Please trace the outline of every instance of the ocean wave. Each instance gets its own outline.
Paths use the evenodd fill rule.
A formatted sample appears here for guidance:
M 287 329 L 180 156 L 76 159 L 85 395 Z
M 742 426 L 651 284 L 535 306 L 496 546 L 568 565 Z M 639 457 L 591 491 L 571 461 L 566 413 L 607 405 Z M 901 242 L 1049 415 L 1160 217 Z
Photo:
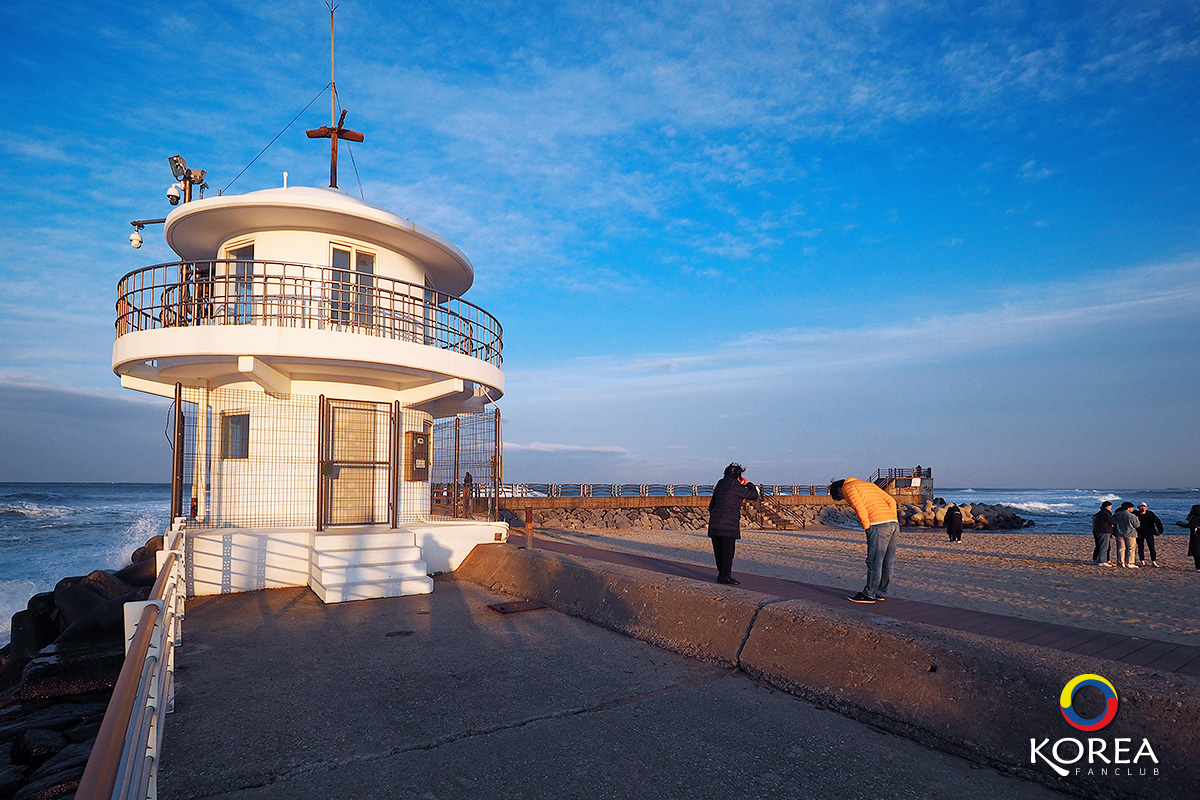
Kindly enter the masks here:
M 23 500 L 10 503 L 0 503 L 0 514 L 8 514 L 26 517 L 37 517 L 41 516 L 56 517 L 63 517 L 69 515 L 73 509 L 64 506 L 42 505 Z
M 29 599 L 40 590 L 34 581 L 26 579 L 16 579 L 14 580 L 0 580 L 0 646 L 7 644 L 11 637 L 11 619 L 14 614 L 27 608 Z
M 1070 503 L 1050 503 L 1038 501 L 1028 501 L 1026 502 L 1017 502 L 1006 504 L 1013 508 L 1031 513 L 1052 514 L 1066 514 L 1075 513 L 1079 510 L 1076 504 Z
M 1112 493 L 1108 493 L 1097 498 L 1101 503 L 1105 501 L 1110 501 L 1115 502 L 1121 499 L 1121 495 L 1114 494 Z
M 151 537 L 164 533 L 164 526 L 160 515 L 154 514 L 146 514 L 131 522 L 114 541 L 106 554 L 109 562 L 121 567 L 127 564 L 133 551 L 145 544 Z

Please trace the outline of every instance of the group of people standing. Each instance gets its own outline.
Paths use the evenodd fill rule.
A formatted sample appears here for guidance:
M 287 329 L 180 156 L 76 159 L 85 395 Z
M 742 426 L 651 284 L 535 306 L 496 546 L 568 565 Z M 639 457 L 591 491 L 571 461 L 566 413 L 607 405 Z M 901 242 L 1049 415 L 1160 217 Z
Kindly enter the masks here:
M 1102 502 L 1100 510 L 1093 516 L 1093 533 L 1095 544 L 1092 556 L 1092 564 L 1104 567 L 1113 567 L 1111 552 L 1114 541 L 1116 548 L 1116 567 L 1137 568 L 1147 565 L 1146 555 L 1147 549 L 1150 557 L 1149 566 L 1159 567 L 1155 537 L 1162 534 L 1164 530 L 1161 520 L 1144 502 L 1135 508 L 1132 502 L 1123 502 L 1117 512 L 1112 512 L 1112 502 L 1107 500 Z M 1179 526 L 1188 527 L 1191 532 L 1187 554 L 1195 560 L 1196 570 L 1200 570 L 1200 505 L 1193 505 L 1186 522 L 1176 522 Z
M 866 535 L 867 548 L 865 588 L 847 598 L 854 603 L 875 603 L 885 600 L 889 589 L 899 531 L 897 499 L 873 483 L 850 477 L 830 483 L 828 488 L 830 499 L 847 502 L 853 508 Z M 1136 569 L 1147 565 L 1147 550 L 1151 567 L 1159 567 L 1155 537 L 1165 532 L 1161 520 L 1144 502 L 1138 506 L 1124 501 L 1117 512 L 1112 512 L 1112 502 L 1105 500 L 1093 518 L 1094 547 L 1092 564 L 1112 568 L 1111 551 L 1115 540 L 1117 566 Z M 740 537 L 740 510 L 743 501 L 760 499 L 759 489 L 744 478 L 744 467 L 732 462 L 714 488 L 709 505 L 710 513 L 708 535 L 712 541 L 719 583 L 736 585 L 740 582 L 731 575 L 736 542 Z M 1190 530 L 1187 555 L 1193 558 L 1196 570 L 1200 572 L 1200 508 L 1199 504 L 1192 506 L 1186 520 L 1175 523 Z M 946 514 L 947 533 L 951 541 L 962 541 L 962 511 L 952 504 Z

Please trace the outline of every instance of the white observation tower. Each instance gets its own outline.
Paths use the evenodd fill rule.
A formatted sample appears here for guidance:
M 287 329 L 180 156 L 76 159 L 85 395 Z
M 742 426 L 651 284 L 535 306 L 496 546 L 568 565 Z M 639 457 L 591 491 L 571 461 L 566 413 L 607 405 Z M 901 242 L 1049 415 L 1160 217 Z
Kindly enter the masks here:
M 493 316 L 462 298 L 474 280 L 473 264 L 454 244 L 430 230 L 335 188 L 338 139 L 362 140 L 362 135 L 342 128 L 345 112 L 336 126 L 308 132 L 331 139 L 331 188 L 288 187 L 192 200 L 192 185 L 202 185 L 205 174 L 172 157 L 177 183 L 168 196 L 185 200 L 163 220 L 166 241 L 180 260 L 134 270 L 119 281 L 112 367 L 126 388 L 173 398 L 173 515 L 188 517 L 189 594 L 201 594 L 308 585 L 326 602 L 432 591 L 431 573 L 453 570 L 476 543 L 499 539 L 508 526 L 494 521 L 502 461 L 498 401 L 504 391 L 501 326 Z M 130 240 L 139 247 L 141 221 Z

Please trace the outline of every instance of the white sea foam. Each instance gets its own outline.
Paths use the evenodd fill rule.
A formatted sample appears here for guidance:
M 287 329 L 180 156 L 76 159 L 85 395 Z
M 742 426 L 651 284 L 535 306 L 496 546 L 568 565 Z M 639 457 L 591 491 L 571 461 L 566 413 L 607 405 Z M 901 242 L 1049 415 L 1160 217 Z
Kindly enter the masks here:
M 132 552 L 143 545 L 147 540 L 156 535 L 164 533 L 162 521 L 158 515 L 146 514 L 133 521 L 119 536 L 114 537 L 113 543 L 105 554 L 109 562 L 107 568 L 119 568 L 127 565 Z
M 1077 512 L 1078 508 L 1075 504 L 1069 503 L 1051 503 L 1036 501 L 1029 501 L 1027 502 L 1015 502 L 1009 504 L 1012 508 L 1032 513 L 1053 514 L 1069 514 Z
M 1121 499 L 1120 495 L 1110 493 L 1102 496 L 1098 498 L 1099 502 L 1110 501 L 1115 502 Z
M 66 516 L 71 513 L 71 509 L 62 506 L 46 505 L 41 505 L 27 501 L 21 500 L 13 502 L 0 503 L 0 513 L 14 514 L 26 517 L 47 517 L 58 518 Z
M 0 646 L 9 643 L 11 635 L 11 619 L 14 614 L 26 608 L 30 597 L 39 591 L 39 587 L 34 581 L 25 579 L 0 580 Z

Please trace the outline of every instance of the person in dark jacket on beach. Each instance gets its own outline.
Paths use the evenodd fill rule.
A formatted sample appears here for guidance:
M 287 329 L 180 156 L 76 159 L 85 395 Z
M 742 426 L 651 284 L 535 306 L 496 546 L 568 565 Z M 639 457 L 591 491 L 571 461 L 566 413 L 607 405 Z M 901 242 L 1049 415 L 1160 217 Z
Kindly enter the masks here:
M 963 517 L 962 510 L 955 504 L 951 504 L 946 508 L 944 520 L 949 542 L 961 542 L 963 530 Z
M 1100 510 L 1093 517 L 1093 533 L 1095 544 L 1092 559 L 1093 564 L 1108 567 L 1112 566 L 1110 559 L 1111 543 L 1111 538 L 1115 533 L 1116 529 L 1115 522 L 1111 509 L 1112 505 L 1111 501 L 1106 500 L 1102 502 Z
M 1192 557 L 1194 561 L 1196 570 L 1200 572 L 1200 505 L 1193 505 L 1185 521 L 1179 522 L 1175 522 L 1177 526 L 1188 528 L 1190 533 L 1188 549 L 1186 555 Z
M 1156 514 L 1148 509 L 1147 503 L 1142 502 L 1136 512 L 1140 522 L 1137 535 L 1137 542 L 1138 560 L 1141 566 L 1146 566 L 1145 551 L 1147 545 L 1150 555 L 1150 563 L 1152 567 L 1158 567 L 1155 540 L 1155 536 L 1163 533 L 1163 524 Z
M 731 570 L 737 540 L 740 536 L 741 503 L 745 500 L 759 500 L 759 493 L 754 484 L 747 481 L 743 478 L 744 469 L 740 464 L 732 463 L 726 467 L 723 478 L 715 485 L 709 505 L 709 515 L 708 535 L 711 539 L 718 573 L 717 583 L 736 585 L 741 583 L 732 577 Z

